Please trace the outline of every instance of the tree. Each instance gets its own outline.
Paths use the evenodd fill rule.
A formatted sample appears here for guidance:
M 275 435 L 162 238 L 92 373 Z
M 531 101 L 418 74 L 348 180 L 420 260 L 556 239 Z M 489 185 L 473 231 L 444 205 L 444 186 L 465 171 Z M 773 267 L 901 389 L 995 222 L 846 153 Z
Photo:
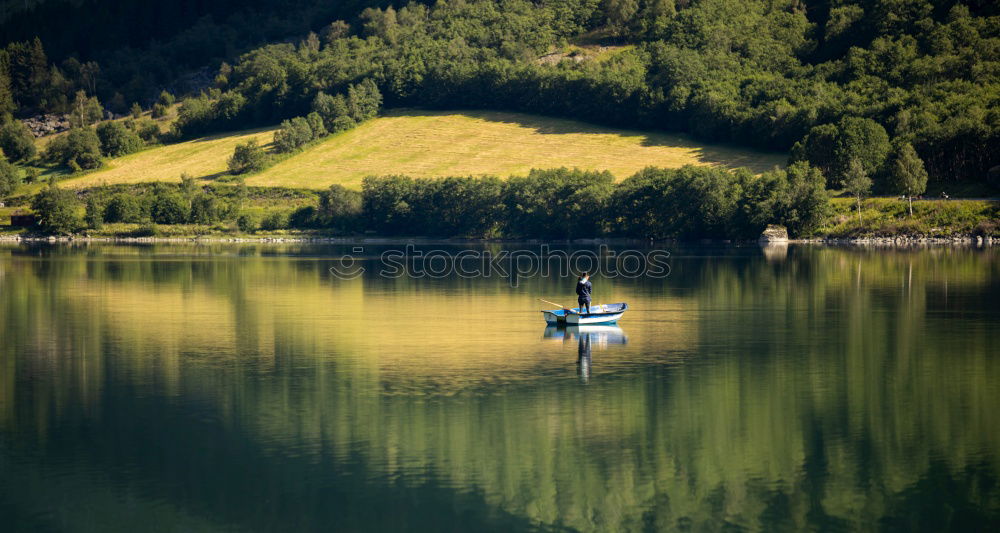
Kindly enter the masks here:
M 87 196 L 85 204 L 85 211 L 84 220 L 88 228 L 98 230 L 103 226 L 104 220 L 106 200 L 103 194 L 93 192 Z
M 834 155 L 837 169 L 846 173 L 853 161 L 858 160 L 867 176 L 875 176 L 879 174 L 891 150 L 891 145 L 887 132 L 879 123 L 867 118 L 847 117 L 838 122 L 838 133 Z
M 52 162 L 65 165 L 76 171 L 83 169 L 91 169 L 98 168 L 101 164 L 100 140 L 93 128 L 73 128 L 68 134 L 54 138 L 49 144 L 45 153 L 45 158 Z
M 0 158 L 0 199 L 12 194 L 22 182 L 22 175 L 20 170 L 15 166 L 4 159 Z
M 15 111 L 17 107 L 14 100 L 10 76 L 10 64 L 9 55 L 6 50 L 0 49 L 0 123 L 8 120 Z
M 151 210 L 151 217 L 153 221 L 159 224 L 181 224 L 187 222 L 190 215 L 191 205 L 182 195 L 164 188 L 159 188 L 154 192 Z
M 10 160 L 15 162 L 27 160 L 34 156 L 36 153 L 35 139 L 31 132 L 22 122 L 16 120 L 12 120 L 0 127 L 0 148 L 3 152 Z
M 229 171 L 233 174 L 241 174 L 263 170 L 266 166 L 268 158 L 262 147 L 261 148 L 255 139 L 252 139 L 245 143 L 237 145 L 234 150 L 233 156 L 229 159 L 228 164 Z
M 382 96 L 376 85 L 372 79 L 367 78 L 359 84 L 348 87 L 347 105 L 350 115 L 358 123 L 376 117 L 382 104 Z
M 308 121 L 302 117 L 293 118 L 295 119 L 283 121 L 279 128 L 274 135 L 273 141 L 276 152 L 283 153 L 291 152 L 311 141 L 314 136 L 312 129 Z
M 133 118 L 137 119 L 137 120 L 141 118 L 143 112 L 142 108 L 138 102 L 134 102 L 130 108 L 130 112 Z
M 89 125 L 99 121 L 104 117 L 104 110 L 96 96 L 88 97 L 84 91 L 80 90 L 76 94 L 72 107 L 72 112 L 70 118 L 70 122 L 73 127 L 81 127 Z
M 175 97 L 170 93 L 164 89 L 160 94 L 157 102 L 165 107 L 169 107 L 173 105 L 175 101 Z
M 342 230 L 348 230 L 356 228 L 362 211 L 362 195 L 356 191 L 347 189 L 339 184 L 334 184 L 328 190 L 321 192 L 318 213 L 318 217 L 324 225 L 335 227 Z
M 141 138 L 134 132 L 126 128 L 121 122 L 109 121 L 101 124 L 97 126 L 96 131 L 100 144 L 102 154 L 109 157 L 118 157 L 135 152 L 142 148 L 143 142 Z
M 75 193 L 71 191 L 58 188 L 53 184 L 36 194 L 32 201 L 32 209 L 38 217 L 39 226 L 44 232 L 52 234 L 72 234 L 84 226 L 83 221 L 79 213 L 79 202 Z
M 895 192 L 905 195 L 908 199 L 909 213 L 913 217 L 912 198 L 925 192 L 928 179 L 928 175 L 923 162 L 920 158 L 911 144 L 905 143 L 899 147 L 891 171 L 891 181 Z
M 349 24 L 342 20 L 336 20 L 324 28 L 322 32 L 322 39 L 325 44 L 329 45 L 334 41 L 346 37 L 350 34 L 350 28 Z
M 608 0 L 606 4 L 606 15 L 609 26 L 615 36 L 622 37 L 626 35 L 628 29 L 639 10 L 639 4 L 638 0 Z
M 859 218 L 859 223 L 862 222 L 861 207 L 861 202 L 863 198 L 869 194 L 872 186 L 872 181 L 869 177 L 862 164 L 859 159 L 852 159 L 848 165 L 847 171 L 843 178 L 844 186 L 849 193 L 856 198 Z
M 135 195 L 119 193 L 112 196 L 105 205 L 104 214 L 104 222 L 138 223 L 142 221 L 145 217 L 143 206 L 139 199 Z

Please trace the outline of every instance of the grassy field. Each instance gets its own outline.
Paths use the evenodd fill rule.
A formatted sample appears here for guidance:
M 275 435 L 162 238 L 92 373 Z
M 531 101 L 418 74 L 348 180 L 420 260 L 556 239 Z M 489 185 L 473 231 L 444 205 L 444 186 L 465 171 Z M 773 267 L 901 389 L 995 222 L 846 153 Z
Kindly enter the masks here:
M 970 234 L 997 235 L 1000 231 L 1000 203 L 994 201 L 972 200 L 920 200 L 913 203 L 914 215 L 910 217 L 906 202 L 896 198 L 870 198 L 862 201 L 861 220 L 859 221 L 855 200 L 848 198 L 835 198 L 832 202 L 833 212 L 830 217 L 819 229 L 817 234 L 821 236 L 843 238 L 870 237 L 889 237 L 903 235 L 919 235 L 931 237 L 939 237 Z
M 404 174 L 416 177 L 493 174 L 504 177 L 525 174 L 532 168 L 573 167 L 608 170 L 621 180 L 646 166 L 678 167 L 688 164 L 734 167 L 746 166 L 758 173 L 785 163 L 785 154 L 764 153 L 730 146 L 699 144 L 683 136 L 610 129 L 577 122 L 516 113 L 475 111 L 449 112 L 394 110 L 355 129 L 328 138 L 258 174 L 247 177 L 247 185 L 322 188 L 337 183 L 357 189 L 365 175 Z M 227 161 L 235 145 L 254 137 L 263 144 L 271 143 L 273 128 L 215 136 L 151 149 L 107 162 L 107 168 L 65 181 L 65 185 L 78 188 L 97 185 L 154 181 L 177 181 L 182 172 L 207 181 L 224 175 Z

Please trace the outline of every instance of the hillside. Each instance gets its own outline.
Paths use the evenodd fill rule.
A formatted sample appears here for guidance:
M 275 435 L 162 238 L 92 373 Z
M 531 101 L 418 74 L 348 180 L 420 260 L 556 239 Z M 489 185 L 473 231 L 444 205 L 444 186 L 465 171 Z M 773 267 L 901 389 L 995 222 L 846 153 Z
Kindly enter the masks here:
M 394 110 L 357 128 L 333 136 L 246 180 L 249 185 L 314 188 L 324 188 L 336 182 L 355 189 L 366 175 L 406 174 L 415 177 L 459 176 L 488 174 L 501 176 L 524 175 L 532 168 L 572 167 L 610 171 L 620 180 L 647 166 L 674 168 L 689 164 L 749 168 L 758 173 L 784 164 L 786 155 L 695 142 L 684 136 L 611 129 L 574 121 L 507 112 Z M 255 138 L 262 144 L 270 143 L 274 128 L 207 137 L 151 149 L 109 161 L 104 169 L 63 182 L 67 187 L 82 188 L 98 185 L 155 181 L 177 182 L 182 172 L 203 180 L 218 179 L 226 170 L 226 162 L 236 144 Z

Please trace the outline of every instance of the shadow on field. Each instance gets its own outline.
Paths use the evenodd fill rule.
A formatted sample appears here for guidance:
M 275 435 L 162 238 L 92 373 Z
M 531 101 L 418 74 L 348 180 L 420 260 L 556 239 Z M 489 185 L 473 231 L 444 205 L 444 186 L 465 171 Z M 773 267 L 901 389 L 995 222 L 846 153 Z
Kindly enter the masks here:
M 684 135 L 635 130 L 616 129 L 568 119 L 546 117 L 515 112 L 475 110 L 442 110 L 401 108 L 387 111 L 384 116 L 395 117 L 407 117 L 463 115 L 487 121 L 511 124 L 531 129 L 540 134 L 593 134 L 616 135 L 622 137 L 642 137 L 641 145 L 647 147 L 667 147 L 693 151 L 700 162 L 709 165 L 717 165 L 729 168 L 745 167 L 757 174 L 773 169 L 775 165 L 784 166 L 787 155 L 782 153 L 758 151 L 733 145 L 700 143 Z

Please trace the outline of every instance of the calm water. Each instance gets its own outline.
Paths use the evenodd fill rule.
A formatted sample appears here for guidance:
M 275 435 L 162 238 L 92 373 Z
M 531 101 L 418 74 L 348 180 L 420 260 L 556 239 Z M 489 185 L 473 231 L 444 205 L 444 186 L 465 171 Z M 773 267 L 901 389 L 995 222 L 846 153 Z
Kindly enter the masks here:
M 328 271 L 346 247 L 216 246 L 0 247 L 0 529 L 7 531 L 186 531 L 766 530 L 984 530 L 1000 526 L 1000 251 L 984 250 L 875 251 L 802 247 L 764 254 L 760 248 L 673 248 L 667 279 L 594 279 L 597 301 L 631 303 L 618 328 L 546 330 L 536 297 L 572 302 L 573 280 L 564 278 L 502 278 L 386 279 L 369 272 L 354 280 L 338 280 Z

